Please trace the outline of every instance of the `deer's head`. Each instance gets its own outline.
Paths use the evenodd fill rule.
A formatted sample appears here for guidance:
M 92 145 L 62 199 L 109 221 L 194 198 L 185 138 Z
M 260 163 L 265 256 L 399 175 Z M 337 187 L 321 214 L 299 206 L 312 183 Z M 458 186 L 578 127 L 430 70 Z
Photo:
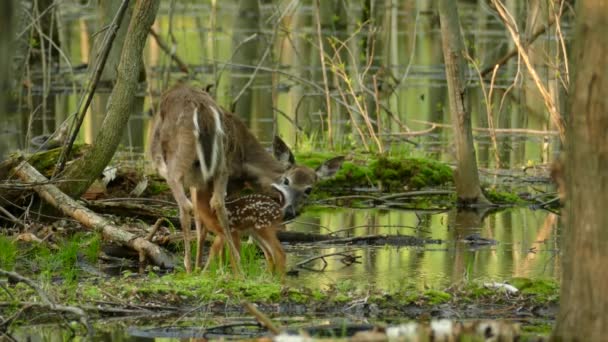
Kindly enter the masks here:
M 320 166 L 315 169 L 305 166 L 296 164 L 294 155 L 282 139 L 275 136 L 273 143 L 273 150 L 275 158 L 285 166 L 285 171 L 278 181 L 272 184 L 273 188 L 280 193 L 284 219 L 289 220 L 299 215 L 302 208 L 316 183 L 320 180 L 332 177 L 340 168 L 344 160 L 343 156 L 333 158 L 323 162 Z

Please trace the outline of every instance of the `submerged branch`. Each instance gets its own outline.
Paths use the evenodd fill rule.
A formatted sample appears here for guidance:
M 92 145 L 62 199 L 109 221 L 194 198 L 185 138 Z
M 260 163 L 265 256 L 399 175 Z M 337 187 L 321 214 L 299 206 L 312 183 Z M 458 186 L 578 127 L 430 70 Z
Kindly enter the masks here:
M 80 307 L 69 306 L 53 303 L 47 294 L 43 291 L 41 287 L 32 280 L 15 272 L 0 269 L 0 275 L 5 276 L 14 281 L 23 283 L 32 288 L 38 295 L 42 301 L 42 303 L 37 302 L 29 303 L 31 302 L 21 303 L 17 303 L 24 307 L 31 307 L 35 306 L 39 308 L 45 308 L 53 311 L 73 314 L 78 317 L 83 326 L 87 329 L 87 334 L 92 337 L 93 330 L 92 326 L 86 313 Z M 16 319 L 18 317 L 14 316 L 12 320 Z

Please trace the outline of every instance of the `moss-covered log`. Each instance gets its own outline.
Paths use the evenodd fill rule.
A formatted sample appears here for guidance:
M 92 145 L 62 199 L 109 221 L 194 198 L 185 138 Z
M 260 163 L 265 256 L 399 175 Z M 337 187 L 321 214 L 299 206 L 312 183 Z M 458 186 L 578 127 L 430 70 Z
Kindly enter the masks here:
M 141 237 L 139 237 L 116 226 L 100 216 L 76 202 L 53 185 L 48 184 L 48 179 L 43 176 L 27 162 L 24 161 L 14 168 L 15 175 L 25 182 L 32 184 L 35 191 L 47 202 L 60 210 L 66 215 L 70 216 L 80 222 L 86 227 L 93 229 L 103 234 L 105 238 L 116 242 L 135 250 L 151 259 L 157 265 L 164 267 L 173 267 L 173 263 L 171 257 L 163 249 Z

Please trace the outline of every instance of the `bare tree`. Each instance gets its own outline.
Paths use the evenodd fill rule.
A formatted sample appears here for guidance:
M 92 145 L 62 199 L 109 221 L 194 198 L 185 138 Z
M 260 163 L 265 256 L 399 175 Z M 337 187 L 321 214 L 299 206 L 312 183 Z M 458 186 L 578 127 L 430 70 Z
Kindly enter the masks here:
M 577 0 L 576 23 L 573 51 L 574 78 L 571 85 L 569 125 L 566 133 L 565 184 L 566 189 L 565 224 L 563 235 L 562 281 L 560 300 L 560 310 L 553 338 L 559 340 L 601 341 L 608 333 L 608 298 L 605 291 L 608 280 L 608 247 L 608 215 L 605 208 L 608 198 L 608 127 L 608 46 L 608 3 L 604 0 Z
M 459 203 L 466 205 L 473 204 L 485 204 L 489 203 L 481 191 L 474 145 L 473 141 L 470 112 L 465 108 L 464 99 L 466 94 L 465 79 L 466 66 L 463 53 L 465 48 L 460 31 L 460 26 L 456 2 L 449 0 L 439 0 L 439 9 L 442 40 L 449 97 L 449 105 L 454 131 L 455 144 L 457 155 L 457 168 L 454 176 Z
M 62 178 L 71 180 L 62 184 L 61 190 L 73 197 L 77 197 L 84 193 L 89 186 L 102 171 L 112 158 L 119 144 L 136 98 L 136 94 L 140 71 L 142 64 L 142 53 L 151 26 L 155 19 L 160 0 L 139 0 L 135 6 L 125 39 L 124 45 L 128 49 L 123 49 L 117 71 L 117 80 L 112 92 L 106 116 L 91 148 L 85 155 L 67 168 Z

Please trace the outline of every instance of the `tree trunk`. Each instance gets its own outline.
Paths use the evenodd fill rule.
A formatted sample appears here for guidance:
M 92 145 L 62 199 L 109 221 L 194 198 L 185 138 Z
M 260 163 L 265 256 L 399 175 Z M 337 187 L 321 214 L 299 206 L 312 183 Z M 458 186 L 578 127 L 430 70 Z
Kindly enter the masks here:
M 457 168 L 454 175 L 458 199 L 461 204 L 485 204 L 489 203 L 481 191 L 478 173 L 475 150 L 473 141 L 470 114 L 465 107 L 463 101 L 466 94 L 465 79 L 466 63 L 465 65 L 463 53 L 465 49 L 460 31 L 460 26 L 456 2 L 449 0 L 439 0 L 439 9 L 442 40 L 449 97 L 449 105 L 452 121 L 457 158 Z
M 123 49 L 118 67 L 117 80 L 112 92 L 107 114 L 92 146 L 88 153 L 67 168 L 63 178 L 71 181 L 62 183 L 61 190 L 73 197 L 79 197 L 97 177 L 112 158 L 120 142 L 124 129 L 127 124 L 135 101 L 139 75 L 142 64 L 142 53 L 151 26 L 155 19 L 160 0 L 139 0 L 136 5 L 129 26 L 124 45 L 129 49 Z
M 99 85 L 104 88 L 111 88 L 115 84 L 122 53 L 128 29 L 128 24 L 131 20 L 136 1 L 131 1 L 123 17 L 107 58 L 99 81 Z M 105 117 L 111 95 L 106 92 L 97 92 L 94 97 L 89 115 L 88 125 L 85 125 L 85 142 L 87 136 L 92 137 L 97 132 Z M 100 31 L 109 26 L 112 22 L 122 4 L 123 0 L 98 0 L 97 11 L 97 31 Z M 136 124 L 132 126 L 127 124 L 128 134 L 123 134 L 122 144 L 131 147 L 140 147 L 143 143 L 143 129 Z M 99 35 L 98 39 L 94 41 L 93 53 L 90 65 L 90 70 L 96 64 L 100 55 L 96 52 L 102 50 L 102 46 L 104 42 L 103 35 Z M 139 114 L 143 112 L 144 101 L 144 97 L 137 97 L 128 111 L 133 114 Z M 139 82 L 145 81 L 145 71 L 143 62 L 141 62 L 139 72 Z
M 13 88 L 11 84 L 10 70 L 12 57 L 12 49 L 14 37 L 13 35 L 14 15 L 14 8 L 12 0 L 7 0 L 0 2 L 0 20 L 2 27 L 0 30 L 0 61 L 4 61 L 0 66 L 0 115 L 6 116 L 8 113 L 8 98 Z
M 562 277 L 560 310 L 553 338 L 561 340 L 600 341 L 608 336 L 608 298 L 605 291 L 608 280 L 608 247 L 608 215 L 605 208 L 608 198 L 608 130 L 608 49 L 608 3 L 604 0 L 582 0 L 577 2 L 576 31 L 574 38 L 573 57 L 574 75 L 572 85 L 566 144 L 565 182 L 566 189 L 565 224 L 563 235 Z

